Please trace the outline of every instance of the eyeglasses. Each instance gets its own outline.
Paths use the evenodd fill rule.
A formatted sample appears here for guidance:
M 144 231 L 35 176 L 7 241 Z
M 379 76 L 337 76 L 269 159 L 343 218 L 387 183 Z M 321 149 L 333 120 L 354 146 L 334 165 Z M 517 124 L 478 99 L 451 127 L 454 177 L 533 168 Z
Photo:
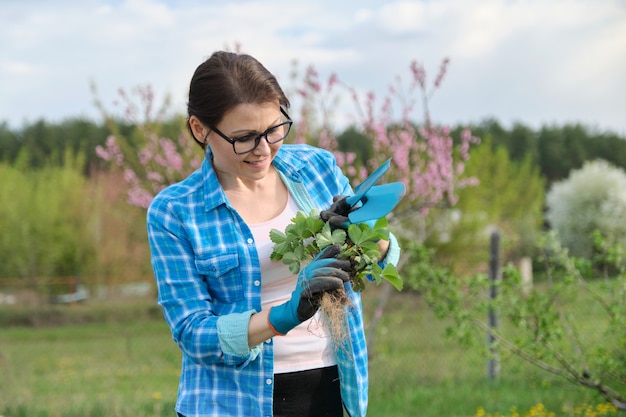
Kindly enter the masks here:
M 283 141 L 288 135 L 293 122 L 281 105 L 280 111 L 287 119 L 287 121 L 275 126 L 269 128 L 261 134 L 253 133 L 237 138 L 230 138 L 215 127 L 211 127 L 211 130 L 218 134 L 221 137 L 232 145 L 235 154 L 244 154 L 253 151 L 259 144 L 263 137 L 269 144 L 273 144 Z

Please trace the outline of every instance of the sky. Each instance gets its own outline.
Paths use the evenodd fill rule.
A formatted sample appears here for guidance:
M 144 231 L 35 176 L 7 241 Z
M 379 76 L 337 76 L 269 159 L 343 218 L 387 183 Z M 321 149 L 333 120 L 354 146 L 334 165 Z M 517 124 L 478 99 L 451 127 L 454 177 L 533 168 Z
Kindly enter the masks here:
M 594 129 L 626 135 L 626 0 L 410 0 L 388 1 L 360 0 L 246 0 L 224 1 L 192 0 L 0 0 L 0 120 L 15 129 L 43 118 L 52 123 L 79 116 L 99 120 L 101 113 L 93 102 L 96 97 L 113 114 L 119 90 L 149 85 L 155 92 L 157 102 L 171 96 L 171 112 L 185 114 L 187 88 L 195 68 L 215 50 L 240 48 L 260 60 L 288 91 L 294 61 L 301 70 L 312 64 L 324 80 L 334 72 L 345 84 L 363 93 L 370 91 L 382 98 L 397 77 L 409 81 L 411 61 L 421 62 L 432 82 L 444 57 L 451 60 L 442 86 L 430 99 L 429 110 L 434 122 L 453 125 L 478 123 L 493 118 L 507 128 L 518 122 L 535 129 L 547 124 L 581 123 Z M 336 112 L 351 113 L 350 97 L 341 97 Z

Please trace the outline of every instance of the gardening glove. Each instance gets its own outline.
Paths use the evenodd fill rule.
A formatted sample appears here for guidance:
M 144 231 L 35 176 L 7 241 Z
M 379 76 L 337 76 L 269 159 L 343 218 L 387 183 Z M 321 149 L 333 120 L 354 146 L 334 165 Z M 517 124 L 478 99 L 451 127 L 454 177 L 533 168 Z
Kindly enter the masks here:
M 320 212 L 320 218 L 324 221 L 329 223 L 332 228 L 338 228 L 347 229 L 350 224 L 350 221 L 348 215 L 354 208 L 346 202 L 347 196 L 338 195 L 333 197 L 333 203 L 329 209 Z
M 358 201 L 351 201 L 355 196 L 337 196 L 333 197 L 333 203 L 329 209 L 320 212 L 320 218 L 328 223 L 334 228 L 338 228 L 347 229 L 350 224 L 356 224 L 365 223 L 372 228 L 378 219 L 384 217 L 395 208 L 405 194 L 405 185 L 399 182 L 385 184 L 371 187 Z
M 331 245 L 318 254 L 299 274 L 298 281 L 289 301 L 271 308 L 268 317 L 269 324 L 274 332 L 278 335 L 284 335 L 293 328 L 314 315 L 319 308 L 321 299 L 324 293 L 339 289 L 350 279 L 352 268 L 349 260 L 335 258 L 340 250 L 340 245 Z

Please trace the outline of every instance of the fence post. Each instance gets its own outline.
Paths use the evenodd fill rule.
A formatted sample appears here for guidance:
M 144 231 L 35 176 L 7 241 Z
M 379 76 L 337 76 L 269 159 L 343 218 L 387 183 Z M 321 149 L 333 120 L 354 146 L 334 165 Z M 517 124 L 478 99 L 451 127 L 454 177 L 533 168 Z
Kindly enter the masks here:
M 529 257 L 522 257 L 520 260 L 520 266 L 519 266 L 521 278 L 521 291 L 524 296 L 528 296 L 533 288 L 533 282 L 532 259 Z
M 498 283 L 501 278 L 500 273 L 500 263 L 499 256 L 500 236 L 498 232 L 494 231 L 491 235 L 490 244 L 489 267 L 489 280 L 490 284 L 489 295 L 491 301 L 496 301 Z M 487 365 L 487 373 L 488 379 L 493 380 L 499 376 L 500 368 L 500 361 L 499 354 L 495 338 L 491 333 L 487 333 L 489 357 Z M 488 312 L 488 324 L 490 329 L 494 330 L 498 330 L 498 316 L 492 302 Z

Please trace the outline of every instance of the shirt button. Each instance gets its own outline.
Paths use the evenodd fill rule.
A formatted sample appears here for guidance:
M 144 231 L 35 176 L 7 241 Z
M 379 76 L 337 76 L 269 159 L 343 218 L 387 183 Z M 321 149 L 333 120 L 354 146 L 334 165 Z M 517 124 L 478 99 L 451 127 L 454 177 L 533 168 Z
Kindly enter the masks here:
M 267 380 L 266 378 L 266 383 L 267 385 L 271 385 L 272 383 L 272 379 L 268 378 Z
M 273 341 L 271 339 L 267 339 L 265 342 L 267 344 L 269 344 Z
M 248 238 L 247 241 L 248 244 L 253 244 L 254 242 L 255 241 L 251 238 Z
M 259 285 L 260 287 L 261 282 L 259 280 L 255 280 L 254 283 L 254 285 L 258 287 Z

